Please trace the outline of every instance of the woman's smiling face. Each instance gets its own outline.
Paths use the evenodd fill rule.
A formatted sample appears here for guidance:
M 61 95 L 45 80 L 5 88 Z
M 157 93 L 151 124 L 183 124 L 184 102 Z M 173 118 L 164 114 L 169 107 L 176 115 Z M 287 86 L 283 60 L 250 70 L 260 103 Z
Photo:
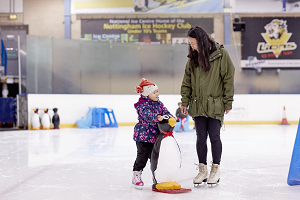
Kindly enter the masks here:
M 190 37 L 188 37 L 189 45 L 190 45 L 192 49 L 197 50 L 199 52 L 198 46 L 198 42 L 197 39 Z

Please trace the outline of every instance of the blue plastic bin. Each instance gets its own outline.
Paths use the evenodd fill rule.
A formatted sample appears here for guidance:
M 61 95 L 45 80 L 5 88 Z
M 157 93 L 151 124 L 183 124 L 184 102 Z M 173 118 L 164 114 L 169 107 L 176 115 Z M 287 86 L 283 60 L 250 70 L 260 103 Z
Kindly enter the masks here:
M 106 108 L 95 108 L 93 111 L 93 116 L 92 125 L 98 127 L 96 128 L 105 127 L 118 127 L 118 124 L 115 117 L 114 112 L 112 109 Z M 106 123 L 105 119 L 105 115 L 109 121 L 109 123 Z
M 0 98 L 0 123 L 11 123 L 16 122 L 15 111 L 15 102 L 16 102 L 14 98 L 10 97 L 6 98 Z

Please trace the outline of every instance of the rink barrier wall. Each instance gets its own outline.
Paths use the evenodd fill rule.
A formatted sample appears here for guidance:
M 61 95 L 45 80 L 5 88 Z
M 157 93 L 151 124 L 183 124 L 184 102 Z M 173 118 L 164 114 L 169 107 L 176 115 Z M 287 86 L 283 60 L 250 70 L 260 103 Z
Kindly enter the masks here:
M 51 119 L 53 115 L 53 108 L 58 108 L 58 113 L 60 117 L 60 128 L 76 128 L 77 126 L 75 122 L 83 117 L 86 118 L 90 106 L 91 107 L 100 107 L 113 109 L 119 126 L 134 126 L 137 122 L 137 115 L 135 110 L 133 104 L 138 101 L 139 95 L 108 95 L 72 94 L 28 94 L 28 119 L 29 129 L 31 129 L 31 118 L 33 114 L 33 108 L 39 108 L 39 114 L 42 118 L 44 108 L 48 108 Z M 234 97 L 233 108 L 224 118 L 224 124 L 280 124 L 283 116 L 283 108 L 285 105 L 286 111 L 286 117 L 289 124 L 297 124 L 300 114 L 300 95 L 286 94 L 282 95 L 278 94 L 236 94 Z M 161 94 L 160 99 L 174 116 L 181 97 L 180 95 L 165 95 Z M 193 125 L 193 120 L 190 118 L 190 124 Z
M 224 124 L 227 125 L 248 125 L 271 124 L 279 124 L 282 122 L 280 121 L 225 121 Z M 77 124 L 60 124 L 60 128 L 78 128 Z M 129 122 L 127 123 L 118 123 L 119 126 L 135 126 L 137 122 Z M 289 121 L 289 124 L 296 124 L 299 122 L 295 121 Z M 194 125 L 193 119 L 189 124 L 190 126 Z M 30 129 L 32 129 L 32 125 L 30 123 L 29 128 Z

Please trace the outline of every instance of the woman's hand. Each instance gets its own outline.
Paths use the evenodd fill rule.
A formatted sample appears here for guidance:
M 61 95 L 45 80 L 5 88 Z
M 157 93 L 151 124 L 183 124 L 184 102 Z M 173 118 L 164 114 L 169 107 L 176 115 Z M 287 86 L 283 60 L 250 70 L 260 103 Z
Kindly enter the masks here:
M 163 116 L 159 115 L 157 115 L 157 119 L 160 121 L 164 120 L 163 119 Z
M 225 110 L 225 114 L 228 114 L 230 110 Z
M 187 111 L 186 113 L 187 109 L 187 107 L 183 106 L 181 106 L 180 110 L 181 108 L 181 113 L 185 115 L 187 115 Z

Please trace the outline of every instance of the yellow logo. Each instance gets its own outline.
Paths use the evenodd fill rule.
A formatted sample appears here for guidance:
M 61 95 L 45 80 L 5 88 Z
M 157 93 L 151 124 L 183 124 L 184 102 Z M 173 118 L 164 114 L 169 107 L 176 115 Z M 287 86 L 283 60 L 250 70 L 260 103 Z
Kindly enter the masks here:
M 257 53 L 261 53 L 273 52 L 277 59 L 278 58 L 282 51 L 293 50 L 297 49 L 297 44 L 294 42 L 288 42 L 292 34 L 293 33 L 288 33 L 287 26 L 287 22 L 286 20 L 282 20 L 274 19 L 268 24 L 264 27 L 266 31 L 266 33 L 261 33 L 262 36 L 266 42 L 267 43 L 261 42 L 259 42 L 257 48 Z

